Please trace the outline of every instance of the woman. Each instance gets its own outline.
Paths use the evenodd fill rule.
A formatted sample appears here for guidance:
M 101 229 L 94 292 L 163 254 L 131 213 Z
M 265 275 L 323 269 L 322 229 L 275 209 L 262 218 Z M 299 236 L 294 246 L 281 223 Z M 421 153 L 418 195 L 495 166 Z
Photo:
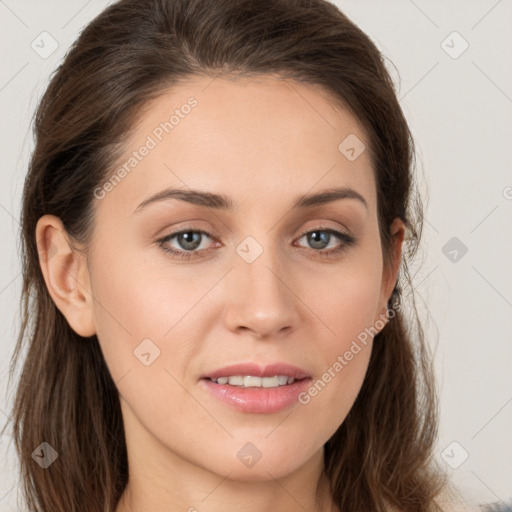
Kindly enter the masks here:
M 367 36 L 331 4 L 322 0 L 123 0 L 110 6 L 86 27 L 55 74 L 38 108 L 35 125 L 36 143 L 23 194 L 24 321 L 12 365 L 27 347 L 13 412 L 14 435 L 21 462 L 26 500 L 31 511 L 133 512 L 238 510 L 403 511 L 466 510 L 433 458 L 437 429 L 437 405 L 430 356 L 411 300 L 410 315 L 402 305 L 413 295 L 407 270 L 421 236 L 422 210 L 413 183 L 414 144 L 381 54 Z

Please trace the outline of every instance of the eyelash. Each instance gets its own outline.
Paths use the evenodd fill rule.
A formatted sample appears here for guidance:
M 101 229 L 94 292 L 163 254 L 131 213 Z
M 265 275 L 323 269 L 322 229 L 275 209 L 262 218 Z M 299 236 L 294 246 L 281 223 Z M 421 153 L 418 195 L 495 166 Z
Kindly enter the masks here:
M 170 254 L 175 258 L 189 260 L 192 258 L 203 258 L 211 249 L 196 250 L 192 251 L 176 250 L 165 244 L 178 235 L 186 233 L 193 233 L 205 235 L 213 240 L 215 237 L 206 231 L 190 228 L 185 228 L 173 233 L 161 239 L 157 240 L 157 243 L 164 252 Z M 322 232 L 331 234 L 338 238 L 343 243 L 335 248 L 328 251 L 324 250 L 308 249 L 314 252 L 316 256 L 325 257 L 333 257 L 338 255 L 357 242 L 354 237 L 343 232 L 326 227 L 320 226 L 316 228 L 305 232 L 297 239 L 299 239 L 314 232 Z

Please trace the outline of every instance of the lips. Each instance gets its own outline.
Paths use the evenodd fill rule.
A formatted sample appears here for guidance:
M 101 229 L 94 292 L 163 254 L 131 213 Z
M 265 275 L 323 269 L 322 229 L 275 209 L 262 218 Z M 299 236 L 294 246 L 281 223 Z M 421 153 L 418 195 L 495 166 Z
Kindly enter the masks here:
M 219 384 L 214 382 L 208 378 L 204 378 L 199 381 L 200 387 L 212 397 L 221 403 L 226 405 L 232 409 L 245 413 L 260 414 L 269 414 L 276 413 L 297 405 L 299 401 L 298 397 L 310 386 L 311 382 L 310 377 L 295 381 L 290 384 L 274 387 L 251 387 L 235 386 L 228 384 Z
M 311 378 L 307 371 L 296 366 L 281 362 L 262 365 L 250 362 L 248 363 L 240 363 L 231 365 L 209 372 L 201 377 L 201 379 L 209 379 L 214 380 L 223 377 L 240 376 L 269 377 L 273 377 L 278 375 L 290 377 L 296 380 Z

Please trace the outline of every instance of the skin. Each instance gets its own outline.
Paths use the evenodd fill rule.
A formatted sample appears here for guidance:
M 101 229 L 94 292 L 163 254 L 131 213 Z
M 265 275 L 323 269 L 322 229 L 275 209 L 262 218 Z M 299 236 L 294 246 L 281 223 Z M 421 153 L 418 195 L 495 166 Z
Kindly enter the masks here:
M 121 165 L 171 113 L 193 96 L 199 102 L 124 179 L 95 203 L 95 233 L 85 255 L 72 250 L 60 219 L 47 214 L 39 220 L 36 234 L 42 256 L 52 246 L 53 256 L 40 262 L 49 292 L 75 332 L 85 337 L 96 334 L 119 392 L 128 446 L 130 480 L 116 512 L 217 511 L 226 508 L 248 512 L 305 510 L 335 510 L 323 478 L 323 445 L 345 419 L 361 387 L 371 354 L 372 340 L 306 405 L 297 404 L 274 414 L 252 414 L 238 411 L 212 397 L 200 384 L 200 375 L 235 362 L 287 362 L 308 370 L 315 381 L 345 353 L 360 333 L 382 319 L 396 279 L 405 227 L 398 218 L 390 228 L 394 236 L 394 263 L 384 269 L 377 219 L 377 195 L 368 149 L 352 162 L 337 147 L 351 133 L 370 145 L 360 124 L 347 112 L 335 107 L 322 88 L 267 76 L 249 79 L 195 77 L 177 85 L 147 105 L 119 160 Z M 235 205 L 232 211 L 201 207 L 176 199 L 156 202 L 134 214 L 136 207 L 149 196 L 170 187 L 208 191 L 229 196 Z M 184 228 L 203 230 L 213 235 L 198 239 L 196 254 L 202 250 L 206 256 L 180 260 L 164 252 L 157 241 Z M 366 199 L 367 206 L 355 199 L 342 199 L 309 209 L 291 209 L 296 197 L 342 186 L 354 189 Z M 304 235 L 321 227 L 351 234 L 357 241 L 330 257 L 318 255 L 345 243 L 332 235 L 320 248 Z M 138 345 L 148 337 L 160 349 L 160 355 L 147 367 L 133 355 Z M 240 257 L 235 249 L 248 235 L 254 238 L 264 251 L 250 264 Z M 249 468 L 236 455 L 248 441 L 258 448 L 262 458 Z M 175 237 L 166 245 L 186 253 L 187 244 Z M 322 500 L 316 501 L 317 484 Z

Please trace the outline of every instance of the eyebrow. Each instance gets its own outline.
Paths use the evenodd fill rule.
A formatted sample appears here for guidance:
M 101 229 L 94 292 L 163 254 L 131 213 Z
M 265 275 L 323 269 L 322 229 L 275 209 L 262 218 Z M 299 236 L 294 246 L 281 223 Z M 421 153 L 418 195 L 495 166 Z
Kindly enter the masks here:
M 231 210 L 235 207 L 233 201 L 226 195 L 188 189 L 179 189 L 169 188 L 157 193 L 143 201 L 134 211 L 134 213 L 138 212 L 151 204 L 166 200 L 175 199 L 187 202 L 198 206 L 226 210 Z M 364 197 L 354 189 L 347 187 L 330 188 L 318 193 L 299 196 L 295 201 L 292 207 L 293 209 L 302 208 L 310 208 L 343 199 L 354 199 L 360 201 L 368 210 L 368 205 Z

